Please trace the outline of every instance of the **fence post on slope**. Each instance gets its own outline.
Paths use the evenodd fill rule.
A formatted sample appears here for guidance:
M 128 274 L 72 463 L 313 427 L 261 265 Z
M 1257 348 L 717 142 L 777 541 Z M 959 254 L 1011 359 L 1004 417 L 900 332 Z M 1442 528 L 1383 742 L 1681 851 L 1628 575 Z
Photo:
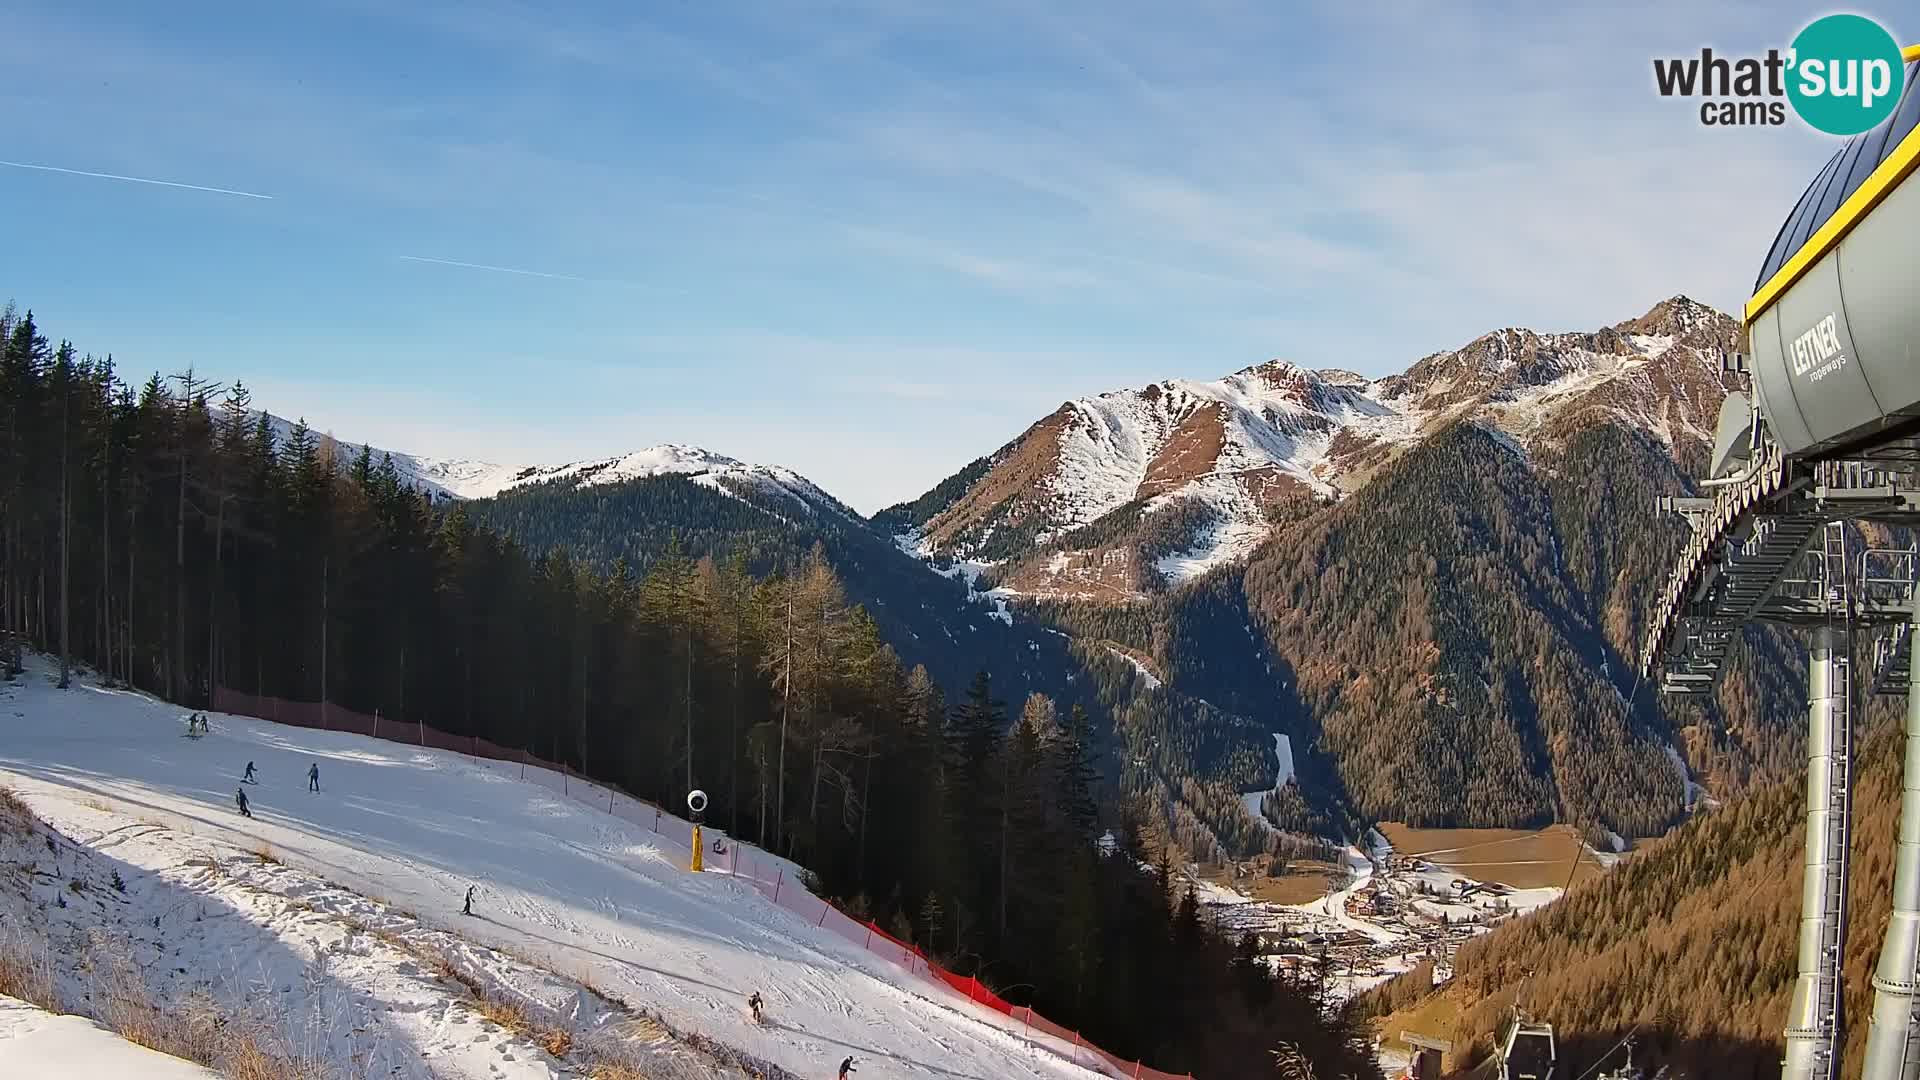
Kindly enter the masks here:
M 653 827 L 653 832 L 658 835 L 659 829 L 659 824 L 661 813 L 660 809 L 656 806 L 656 815 Z
M 817 927 L 823 927 L 826 915 L 830 909 L 831 905 L 823 899 L 822 904 L 822 911 L 817 923 Z
M 872 935 L 873 932 L 871 923 L 869 922 L 865 941 L 862 948 L 870 951 Z
M 784 870 L 783 867 L 776 881 L 776 887 L 773 899 L 777 905 L 780 889 L 784 876 Z
M 614 791 L 609 787 L 609 814 L 613 814 L 614 800 Z
M 380 711 L 377 707 L 374 716 L 374 738 L 379 739 L 379 731 Z
M 525 776 L 525 770 L 526 764 L 524 758 L 521 763 L 520 777 L 524 782 Z
M 419 735 L 419 745 L 424 746 L 424 720 L 423 718 L 417 722 Z
M 1140 1077 L 1142 1063 L 1137 1059 L 1133 1075 L 1136 1080 Z

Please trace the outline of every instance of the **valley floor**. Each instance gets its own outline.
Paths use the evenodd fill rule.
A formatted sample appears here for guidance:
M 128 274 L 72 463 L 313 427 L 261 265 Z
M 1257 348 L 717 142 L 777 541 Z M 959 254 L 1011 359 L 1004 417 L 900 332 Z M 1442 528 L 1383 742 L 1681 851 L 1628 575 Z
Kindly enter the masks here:
M 354 1076 L 513 1078 L 576 1075 L 578 1063 L 535 1045 L 563 1028 L 577 1043 L 608 1038 L 674 1059 L 694 1053 L 667 1033 L 687 1031 L 800 1076 L 824 1075 L 851 1054 L 865 1077 L 932 1076 L 969 1080 L 1096 1076 L 994 1014 L 767 901 L 749 880 L 686 872 L 687 853 L 641 827 L 451 753 L 216 714 L 208 736 L 184 738 L 183 711 L 142 696 L 83 684 L 58 692 L 41 663 L 18 683 L 0 688 L 0 776 L 46 824 L 15 858 L 35 863 L 24 890 L 0 889 L 26 920 L 42 920 L 48 937 L 126 956 L 166 1008 L 205 994 L 226 1010 L 258 1008 L 289 1047 L 334 1061 L 363 1063 Z M 54 955 L 64 1002 L 95 992 L 63 944 Z M 475 1000 L 510 1003 L 533 1020 L 516 1035 Z M 246 785 L 254 817 L 237 814 L 233 794 L 250 759 L 260 782 Z M 756 990 L 766 999 L 767 1023 L 752 1023 L 744 1002 Z M 477 887 L 473 917 L 460 914 L 467 886 Z M 320 765 L 320 792 L 307 791 L 307 769 Z
M 1328 999 L 1337 1005 L 1426 961 L 1434 962 L 1436 983 L 1450 977 L 1452 958 L 1458 945 L 1507 919 L 1549 904 L 1563 895 L 1566 884 L 1603 872 L 1621 856 L 1594 852 L 1564 825 L 1540 830 L 1414 830 L 1391 824 L 1369 833 L 1371 852 L 1348 846 L 1327 878 L 1323 894 L 1304 902 L 1284 903 L 1255 899 L 1264 882 L 1256 878 L 1229 884 L 1200 878 L 1196 867 L 1188 870 L 1202 905 L 1223 927 L 1259 935 L 1264 957 L 1272 968 L 1324 980 Z M 1378 1058 L 1389 1074 L 1406 1063 L 1397 1039 L 1389 1037 Z

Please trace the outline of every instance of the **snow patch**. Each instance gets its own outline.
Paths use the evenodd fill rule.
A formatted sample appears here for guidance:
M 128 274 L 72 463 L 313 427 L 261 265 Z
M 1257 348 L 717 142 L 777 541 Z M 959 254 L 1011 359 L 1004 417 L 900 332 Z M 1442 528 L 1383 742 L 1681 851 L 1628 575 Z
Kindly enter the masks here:
M 1162 556 L 1156 563 L 1156 570 L 1169 585 L 1178 584 L 1202 575 L 1217 567 L 1244 560 L 1256 550 L 1269 531 L 1266 525 L 1228 519 L 1217 521 L 1206 529 L 1193 547 L 1183 552 Z
M 1268 794 L 1278 795 L 1284 786 L 1294 778 L 1295 772 L 1290 740 L 1287 735 L 1277 733 L 1273 735 L 1278 766 L 1277 780 L 1270 789 L 1243 794 L 1241 798 L 1250 816 L 1264 825 L 1271 831 L 1277 831 L 1261 810 L 1262 802 Z
M 1683 798 L 1684 808 L 1690 811 L 1701 805 L 1711 806 L 1712 802 L 1705 788 L 1694 781 L 1683 757 L 1670 743 L 1662 747 L 1676 770 L 1683 786 Z
M 1162 685 L 1161 680 L 1155 676 L 1149 668 L 1131 655 L 1117 648 L 1109 646 L 1107 651 L 1130 664 L 1137 671 L 1147 690 L 1158 690 Z

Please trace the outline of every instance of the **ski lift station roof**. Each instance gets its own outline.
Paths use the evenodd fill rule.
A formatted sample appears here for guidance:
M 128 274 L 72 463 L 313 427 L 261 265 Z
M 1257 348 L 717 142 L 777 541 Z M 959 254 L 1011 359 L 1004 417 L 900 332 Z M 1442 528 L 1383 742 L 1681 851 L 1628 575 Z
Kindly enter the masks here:
M 1817 174 L 1776 234 L 1745 312 L 1754 392 L 1775 438 L 1789 457 L 1819 457 L 1879 442 L 1920 424 L 1920 363 L 1915 363 L 1915 342 L 1920 340 L 1920 260 L 1913 255 L 1920 232 L 1920 184 L 1907 182 L 1920 162 L 1920 46 L 1908 49 L 1904 95 L 1886 122 L 1848 140 Z
M 1856 194 L 1879 167 L 1895 156 L 1920 119 L 1920 58 L 1920 45 L 1909 49 L 1903 98 L 1886 122 L 1847 141 L 1817 174 L 1779 231 L 1754 286 L 1754 303 L 1769 300 L 1768 287 L 1788 264 L 1842 208 L 1847 199 Z M 1758 314 L 1750 301 L 1748 317 Z

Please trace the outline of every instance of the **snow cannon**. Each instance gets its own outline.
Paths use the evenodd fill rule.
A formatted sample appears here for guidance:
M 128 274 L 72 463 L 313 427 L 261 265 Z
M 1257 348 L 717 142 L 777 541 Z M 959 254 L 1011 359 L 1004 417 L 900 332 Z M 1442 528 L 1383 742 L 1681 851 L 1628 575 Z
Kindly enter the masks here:
M 702 789 L 695 789 L 688 794 L 687 803 L 693 822 L 691 841 L 691 849 L 690 872 L 703 872 L 703 848 L 701 824 L 704 812 L 708 805 L 708 797 Z

